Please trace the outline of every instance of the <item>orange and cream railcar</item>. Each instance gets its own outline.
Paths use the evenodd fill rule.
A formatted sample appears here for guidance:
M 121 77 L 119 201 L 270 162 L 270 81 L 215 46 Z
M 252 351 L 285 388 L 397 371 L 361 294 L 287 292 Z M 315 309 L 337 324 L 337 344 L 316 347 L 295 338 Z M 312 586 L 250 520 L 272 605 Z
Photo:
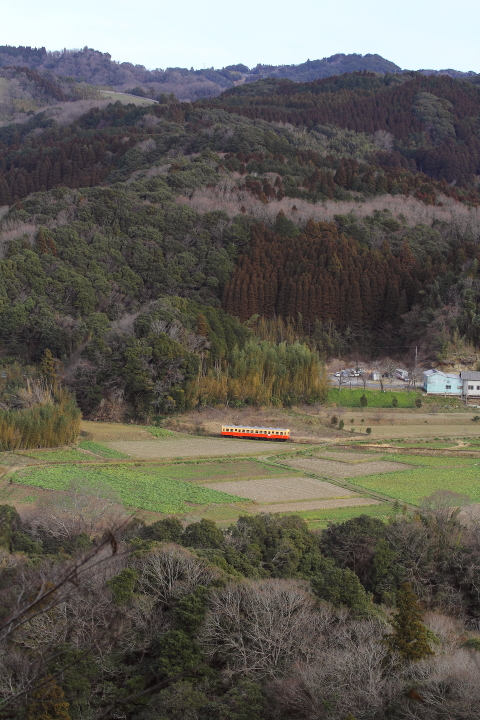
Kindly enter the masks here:
M 244 427 L 231 424 L 231 425 L 222 426 L 221 436 L 243 438 L 286 441 L 290 440 L 290 430 L 283 428 L 276 428 L 254 427 L 250 426 Z

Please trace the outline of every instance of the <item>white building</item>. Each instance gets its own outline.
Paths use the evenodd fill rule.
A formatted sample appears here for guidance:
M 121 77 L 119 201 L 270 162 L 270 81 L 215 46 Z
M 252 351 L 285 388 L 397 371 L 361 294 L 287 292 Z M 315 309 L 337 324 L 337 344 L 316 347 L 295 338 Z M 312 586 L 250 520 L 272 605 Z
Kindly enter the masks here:
M 480 372 L 474 371 L 462 371 L 460 374 L 463 386 L 463 395 L 466 399 L 471 398 L 480 398 Z

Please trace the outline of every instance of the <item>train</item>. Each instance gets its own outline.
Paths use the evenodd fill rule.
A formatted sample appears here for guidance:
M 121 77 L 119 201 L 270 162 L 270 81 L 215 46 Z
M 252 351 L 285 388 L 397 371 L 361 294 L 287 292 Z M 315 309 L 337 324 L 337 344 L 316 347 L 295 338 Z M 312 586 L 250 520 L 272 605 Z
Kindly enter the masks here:
M 232 437 L 256 439 L 281 441 L 285 442 L 290 440 L 290 429 L 284 428 L 272 428 L 264 427 L 240 426 L 231 424 L 223 426 L 222 427 L 221 435 L 225 437 Z

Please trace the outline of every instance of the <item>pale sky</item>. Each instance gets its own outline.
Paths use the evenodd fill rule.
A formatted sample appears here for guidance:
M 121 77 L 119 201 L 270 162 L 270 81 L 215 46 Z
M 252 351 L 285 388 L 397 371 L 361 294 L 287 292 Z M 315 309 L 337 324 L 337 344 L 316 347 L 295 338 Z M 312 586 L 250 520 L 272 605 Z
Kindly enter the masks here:
M 199 69 L 213 66 L 218 68 L 240 62 L 252 67 L 258 63 L 295 64 L 339 53 L 378 53 L 405 69 L 451 69 L 480 72 L 480 0 L 463 0 L 454 4 L 451 0 L 406 0 L 390 4 L 382 0 L 305 0 L 266 2 L 247 0 L 234 4 L 212 0 L 185 0 L 175 2 L 163 0 L 146 0 L 136 3 L 129 0 L 35 0 L 5 1 L 0 30 L 0 45 L 44 46 L 49 50 L 89 46 L 111 54 L 112 59 L 144 65 L 149 69 L 177 66 Z

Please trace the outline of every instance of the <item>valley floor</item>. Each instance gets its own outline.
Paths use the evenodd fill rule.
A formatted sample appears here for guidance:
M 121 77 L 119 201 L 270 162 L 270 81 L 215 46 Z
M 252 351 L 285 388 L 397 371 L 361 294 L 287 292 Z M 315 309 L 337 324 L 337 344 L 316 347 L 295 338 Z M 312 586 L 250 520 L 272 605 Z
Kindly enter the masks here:
M 335 408 L 336 415 L 345 419 L 344 432 L 331 425 L 332 410 L 305 408 L 286 410 L 207 410 L 187 414 L 169 423 L 183 432 L 123 424 L 84 422 L 77 448 L 20 451 L 0 454 L 0 502 L 13 504 L 27 516 L 36 506 L 63 503 L 73 487 L 87 487 L 89 493 L 104 497 L 108 489 L 117 513 L 135 514 L 148 522 L 173 514 L 186 523 L 205 517 L 226 525 L 245 514 L 270 513 L 295 513 L 304 517 L 312 528 L 365 513 L 386 519 L 399 511 L 399 504 L 414 508 L 433 493 L 446 490 L 459 494 L 468 515 L 477 515 L 480 502 L 480 427 L 467 413 L 426 413 L 399 409 L 354 411 Z M 231 439 L 218 437 L 222 422 L 290 427 L 295 442 L 283 443 Z M 366 435 L 366 424 L 373 429 L 371 435 Z

